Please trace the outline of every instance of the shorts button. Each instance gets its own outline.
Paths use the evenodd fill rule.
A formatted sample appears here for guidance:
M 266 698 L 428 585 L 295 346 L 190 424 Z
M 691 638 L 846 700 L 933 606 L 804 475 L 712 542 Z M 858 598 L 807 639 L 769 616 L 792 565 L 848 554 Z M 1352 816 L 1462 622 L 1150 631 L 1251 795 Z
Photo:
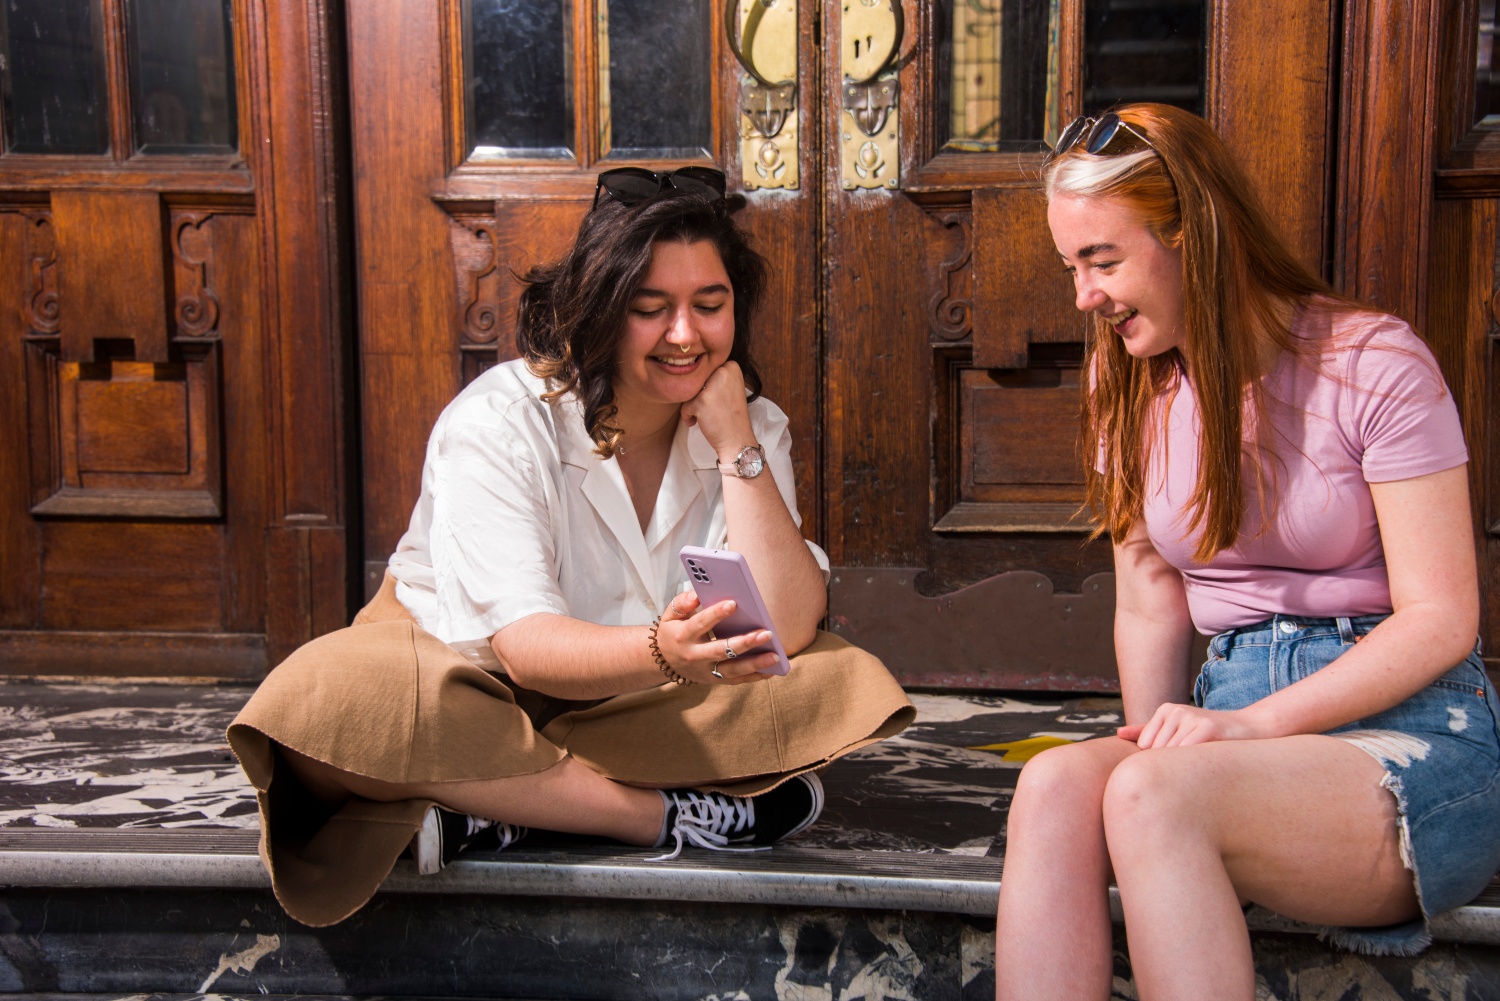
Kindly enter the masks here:
M 1299 627 L 1297 623 L 1284 620 L 1279 623 L 1279 629 L 1284 633 L 1293 633 L 1297 631 Z

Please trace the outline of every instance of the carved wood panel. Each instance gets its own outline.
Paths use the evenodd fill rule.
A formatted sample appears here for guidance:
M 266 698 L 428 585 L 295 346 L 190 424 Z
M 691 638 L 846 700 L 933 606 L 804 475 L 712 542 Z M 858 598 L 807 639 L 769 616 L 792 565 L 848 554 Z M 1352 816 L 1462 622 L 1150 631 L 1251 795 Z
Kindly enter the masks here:
M 154 193 L 54 192 L 51 223 L 32 232 L 54 231 L 61 246 L 55 260 L 40 267 L 45 246 L 33 258 L 33 272 L 43 278 L 27 298 L 32 326 L 54 316 L 59 338 L 32 342 L 41 355 L 29 369 L 32 395 L 51 404 L 33 411 L 32 435 L 33 515 L 212 519 L 222 514 L 222 367 L 218 338 L 219 302 L 215 286 L 212 212 L 169 210 Z M 55 271 L 58 291 L 49 297 L 45 279 Z
M 34 334 L 57 334 L 59 327 L 59 310 L 56 245 L 50 210 L 22 212 L 25 223 L 24 255 L 27 265 L 27 284 L 22 300 L 22 310 L 27 329 Z
M 140 362 L 163 363 L 170 362 L 164 208 L 157 193 L 84 190 L 57 190 L 52 193 L 52 210 L 58 255 L 59 299 L 65 314 L 61 328 L 63 361 L 94 362 L 99 341 L 131 341 L 130 358 Z
M 976 317 L 973 362 L 976 368 L 995 369 L 1026 368 L 1032 343 L 1083 342 L 1083 317 L 1074 306 L 1072 284 L 1053 247 L 1046 220 L 1046 203 L 1039 191 L 1029 188 L 978 188 L 973 193 L 973 226 L 983 239 L 975 258 L 974 275 Z
M 342 301 L 348 289 L 343 270 L 341 111 L 338 21 L 327 0 L 290 5 L 244 0 L 233 5 L 239 153 L 196 156 L 134 154 L 121 39 L 111 35 L 111 153 L 95 158 L 0 154 L 0 239 L 17 252 L 0 256 L 7 309 L 0 312 L 0 379 L 15 390 L 0 397 L 0 673 L 255 677 L 296 644 L 347 622 L 350 575 L 343 538 Z M 123 20 L 110 14 L 105 31 L 123 30 Z
M 514 321 L 523 285 L 520 279 L 532 266 L 556 259 L 567 251 L 588 206 L 580 200 L 537 201 L 506 199 L 494 202 L 443 204 L 452 219 L 449 227 L 457 310 L 454 326 L 458 333 L 464 385 L 492 365 L 515 358 Z

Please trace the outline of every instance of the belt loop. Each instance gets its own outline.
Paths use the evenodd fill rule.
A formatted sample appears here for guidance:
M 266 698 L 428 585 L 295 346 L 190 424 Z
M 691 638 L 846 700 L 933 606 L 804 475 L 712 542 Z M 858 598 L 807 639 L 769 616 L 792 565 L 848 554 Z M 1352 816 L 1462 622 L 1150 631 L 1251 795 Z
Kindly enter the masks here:
M 1351 645 L 1355 643 L 1358 638 L 1355 633 L 1350 617 L 1342 616 L 1336 619 L 1340 640 L 1345 645 Z

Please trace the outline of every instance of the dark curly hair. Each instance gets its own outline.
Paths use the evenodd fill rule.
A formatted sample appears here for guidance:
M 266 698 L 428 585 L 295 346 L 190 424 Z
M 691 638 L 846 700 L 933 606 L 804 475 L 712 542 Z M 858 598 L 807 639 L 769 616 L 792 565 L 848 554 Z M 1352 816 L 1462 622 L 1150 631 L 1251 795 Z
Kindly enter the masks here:
M 572 391 L 582 401 L 585 426 L 601 457 L 611 457 L 622 431 L 610 424 L 617 412 L 613 385 L 617 349 L 624 331 L 627 309 L 650 268 L 653 244 L 659 241 L 691 243 L 706 239 L 716 246 L 734 292 L 734 339 L 729 358 L 739 364 L 752 400 L 760 394 L 762 382 L 750 355 L 751 319 L 764 291 L 767 265 L 730 219 L 725 203 L 672 189 L 634 206 L 604 200 L 584 218 L 573 247 L 561 260 L 532 267 L 521 280 L 526 284 L 517 309 L 516 346 L 531 372 L 549 383 L 544 399 L 552 402 Z

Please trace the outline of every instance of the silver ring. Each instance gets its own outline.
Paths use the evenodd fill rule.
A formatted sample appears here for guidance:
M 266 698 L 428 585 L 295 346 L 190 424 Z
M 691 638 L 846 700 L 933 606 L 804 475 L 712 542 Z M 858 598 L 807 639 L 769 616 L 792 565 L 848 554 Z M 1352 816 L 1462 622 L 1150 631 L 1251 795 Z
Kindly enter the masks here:
M 738 655 L 732 648 L 728 640 L 725 640 L 725 652 L 726 656 L 725 659 L 735 659 Z
M 721 674 L 717 668 L 717 662 L 715 666 L 711 672 L 712 676 L 723 681 L 725 677 Z

